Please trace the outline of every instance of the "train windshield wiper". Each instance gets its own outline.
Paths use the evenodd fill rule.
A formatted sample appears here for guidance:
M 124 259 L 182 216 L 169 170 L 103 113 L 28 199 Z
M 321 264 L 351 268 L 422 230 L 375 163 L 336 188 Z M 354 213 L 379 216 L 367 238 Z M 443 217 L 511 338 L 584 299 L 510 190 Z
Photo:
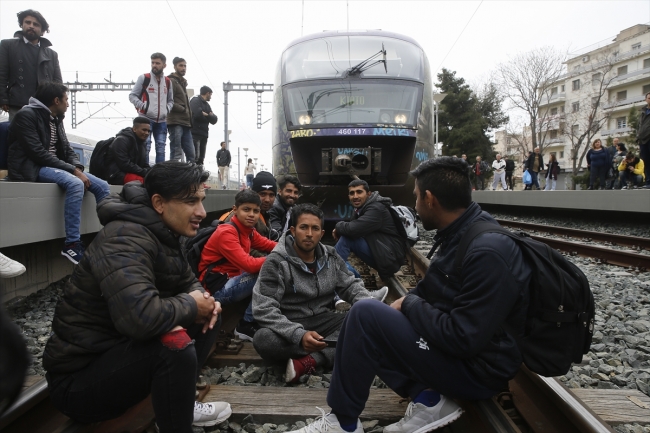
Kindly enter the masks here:
M 378 64 L 383 63 L 385 71 L 387 74 L 386 51 L 382 42 L 382 48 L 379 52 L 375 54 L 351 68 L 347 69 L 344 74 L 344 77 L 354 76 L 358 76 L 363 72 L 373 67 Z M 369 64 L 373 60 L 381 55 L 384 57 Z

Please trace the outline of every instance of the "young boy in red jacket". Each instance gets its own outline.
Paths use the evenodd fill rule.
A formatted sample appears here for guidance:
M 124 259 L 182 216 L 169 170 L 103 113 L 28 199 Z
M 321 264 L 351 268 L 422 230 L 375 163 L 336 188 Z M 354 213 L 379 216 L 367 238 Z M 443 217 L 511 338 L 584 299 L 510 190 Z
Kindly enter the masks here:
M 259 218 L 261 201 L 258 193 L 248 189 L 240 192 L 235 196 L 234 215 L 230 222 L 221 224 L 207 242 L 202 251 L 201 258 L 198 269 L 201 274 L 199 279 L 203 285 L 223 307 L 250 297 L 265 257 L 254 258 L 250 254 L 251 248 L 265 252 L 271 252 L 277 243 L 262 236 L 254 229 Z M 257 327 L 254 320 L 250 303 L 235 330 L 235 334 L 241 339 L 252 341 Z

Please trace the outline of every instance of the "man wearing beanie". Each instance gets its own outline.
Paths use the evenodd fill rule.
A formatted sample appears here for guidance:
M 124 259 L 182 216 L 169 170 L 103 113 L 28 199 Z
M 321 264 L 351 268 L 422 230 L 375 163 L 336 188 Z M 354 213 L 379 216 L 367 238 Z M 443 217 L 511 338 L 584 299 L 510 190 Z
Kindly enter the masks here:
M 281 234 L 280 232 L 271 228 L 268 212 L 273 205 L 276 197 L 277 190 L 276 181 L 272 174 L 265 171 L 261 171 L 255 177 L 253 181 L 252 190 L 258 193 L 261 200 L 260 211 L 260 217 L 255 227 L 256 231 L 264 237 L 274 241 L 278 240 Z M 220 217 L 220 221 L 229 222 L 235 212 L 231 210 Z M 251 248 L 251 256 L 256 257 L 266 256 L 266 254 Z
M 190 102 L 187 93 L 187 81 L 184 77 L 186 73 L 186 62 L 184 58 L 174 57 L 173 62 L 175 72 L 171 73 L 168 77 L 171 81 L 173 88 L 173 100 L 174 104 L 167 118 L 167 122 L 170 140 L 170 160 L 180 161 L 184 152 L 186 162 L 195 162 L 195 149 L 191 131 L 192 125 L 192 114 L 190 106 Z

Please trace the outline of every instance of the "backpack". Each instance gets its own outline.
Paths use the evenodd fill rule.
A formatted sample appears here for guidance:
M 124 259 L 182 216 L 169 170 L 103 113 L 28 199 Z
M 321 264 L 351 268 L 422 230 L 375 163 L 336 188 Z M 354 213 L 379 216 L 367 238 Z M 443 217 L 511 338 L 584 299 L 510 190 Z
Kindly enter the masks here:
M 116 138 L 111 136 L 111 138 L 97 142 L 91 155 L 89 166 L 89 170 L 90 174 L 107 181 L 109 176 L 107 172 L 108 164 L 108 153 L 110 146 Z
M 583 354 L 589 352 L 594 330 L 595 309 L 593 296 L 587 278 L 581 270 L 558 252 L 542 242 L 534 240 L 524 232 L 514 233 L 490 222 L 478 222 L 471 225 L 461 240 L 455 257 L 454 268 L 461 271 L 463 259 L 471 242 L 480 235 L 486 233 L 500 233 L 513 239 L 520 247 L 525 260 L 530 264 L 532 272 L 529 288 L 530 300 L 523 335 L 516 341 L 524 362 L 531 371 L 546 377 L 561 376 L 568 372 L 572 363 L 581 363 Z
M 416 221 L 416 212 L 411 208 L 401 205 L 397 206 L 389 205 L 389 211 L 393 219 L 396 228 L 400 235 L 405 238 L 409 246 L 412 247 L 419 240 L 419 230 Z
M 142 87 L 142 92 L 140 98 L 140 100 L 146 104 L 148 103 L 149 97 L 147 89 L 151 81 L 151 73 L 145 73 L 143 82 Z M 165 83 L 168 93 L 171 86 L 171 81 L 169 77 L 165 76 Z M 148 106 L 146 106 L 143 112 L 147 112 Z

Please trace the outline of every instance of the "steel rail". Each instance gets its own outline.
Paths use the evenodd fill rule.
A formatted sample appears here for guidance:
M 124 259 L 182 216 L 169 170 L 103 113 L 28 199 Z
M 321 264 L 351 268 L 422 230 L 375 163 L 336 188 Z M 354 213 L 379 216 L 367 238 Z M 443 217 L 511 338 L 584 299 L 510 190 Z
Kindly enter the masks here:
M 569 236 L 577 238 L 590 239 L 602 242 L 609 242 L 618 245 L 630 246 L 639 248 L 650 249 L 650 238 L 621 235 L 585 230 L 562 227 L 540 224 L 527 223 L 509 220 L 497 219 L 496 221 L 502 226 L 534 231 L 544 232 L 552 234 Z
M 49 396 L 48 384 L 45 378 L 43 378 L 22 392 L 11 407 L 0 417 L 0 430 L 7 426 L 30 410 L 39 403 Z

